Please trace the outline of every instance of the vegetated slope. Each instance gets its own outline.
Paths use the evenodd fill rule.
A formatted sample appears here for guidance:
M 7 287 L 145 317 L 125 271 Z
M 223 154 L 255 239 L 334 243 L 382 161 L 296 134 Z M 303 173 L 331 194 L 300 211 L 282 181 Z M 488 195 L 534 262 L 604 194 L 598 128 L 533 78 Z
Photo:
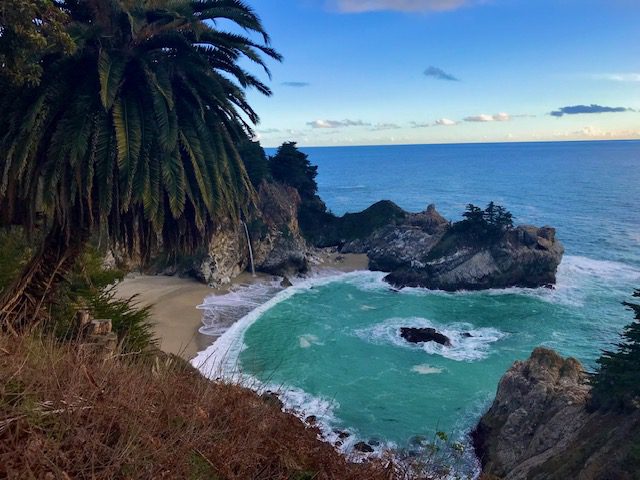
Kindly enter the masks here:
M 0 478 L 145 479 L 149 478 L 188 479 L 381 479 L 390 477 L 378 463 L 351 464 L 328 444 L 318 441 L 318 431 L 305 425 L 295 417 L 281 411 L 276 401 L 269 401 L 246 389 L 233 385 L 209 382 L 187 365 L 172 357 L 159 356 L 142 359 L 126 356 L 103 360 L 90 357 L 73 345 L 60 345 L 48 339 L 0 337 Z

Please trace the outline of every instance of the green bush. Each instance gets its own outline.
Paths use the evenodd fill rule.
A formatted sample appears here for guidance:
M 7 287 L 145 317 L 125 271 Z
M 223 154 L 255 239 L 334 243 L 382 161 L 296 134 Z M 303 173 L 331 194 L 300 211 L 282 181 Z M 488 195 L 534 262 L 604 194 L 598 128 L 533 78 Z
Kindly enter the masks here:
M 9 286 L 29 260 L 32 254 L 32 250 L 29 246 L 29 243 L 23 230 L 17 227 L 0 228 L 0 293 Z
M 75 318 L 78 308 L 88 308 L 95 318 L 112 319 L 113 328 L 125 352 L 140 352 L 156 345 L 157 341 L 153 335 L 150 319 L 150 307 L 140 307 L 135 297 L 124 299 L 116 298 L 115 284 L 124 278 L 125 272 L 119 269 L 106 268 L 103 263 L 105 252 L 93 245 L 89 245 L 67 279 L 66 283 L 60 287 L 56 297 L 56 303 L 49 307 L 52 322 L 42 326 L 47 330 L 51 330 L 59 339 L 73 339 L 76 333 Z M 31 243 L 22 229 L 15 227 L 0 229 L 0 291 L 10 286 L 14 279 L 18 276 L 33 254 Z

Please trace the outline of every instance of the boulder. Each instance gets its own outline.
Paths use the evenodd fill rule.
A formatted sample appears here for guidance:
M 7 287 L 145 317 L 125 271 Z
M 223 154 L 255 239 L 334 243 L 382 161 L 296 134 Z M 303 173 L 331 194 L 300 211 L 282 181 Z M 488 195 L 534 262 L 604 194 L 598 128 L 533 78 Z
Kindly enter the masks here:
M 360 441 L 362 442 L 357 442 L 353 447 L 354 450 L 361 453 L 370 453 L 374 452 L 374 448 L 367 443 Z
M 451 340 L 445 335 L 432 328 L 422 328 L 404 327 L 400 329 L 400 336 L 411 343 L 435 342 L 447 347 L 451 346 Z

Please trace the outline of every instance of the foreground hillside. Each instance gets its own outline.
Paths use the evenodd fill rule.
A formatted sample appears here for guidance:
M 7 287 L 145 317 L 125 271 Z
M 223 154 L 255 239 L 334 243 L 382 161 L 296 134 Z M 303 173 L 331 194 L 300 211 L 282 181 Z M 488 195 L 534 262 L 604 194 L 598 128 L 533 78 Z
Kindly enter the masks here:
M 329 445 L 318 440 L 316 430 L 306 426 L 296 418 L 281 411 L 276 401 L 265 400 L 251 391 L 232 385 L 209 382 L 182 363 L 170 357 L 148 357 L 144 360 L 123 356 L 101 360 L 92 357 L 73 346 L 62 346 L 50 341 L 0 336 L 0 434 L 0 478 L 69 479 L 151 478 L 180 479 L 388 479 L 390 474 L 377 464 L 351 464 Z

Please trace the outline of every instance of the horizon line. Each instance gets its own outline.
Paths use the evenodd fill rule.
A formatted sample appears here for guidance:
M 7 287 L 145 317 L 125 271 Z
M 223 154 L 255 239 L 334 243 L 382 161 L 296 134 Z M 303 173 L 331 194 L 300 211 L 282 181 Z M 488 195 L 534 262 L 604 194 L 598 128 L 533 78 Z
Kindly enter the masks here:
M 531 144 L 554 143 L 587 143 L 610 142 L 640 142 L 640 138 L 634 138 L 606 139 L 576 139 L 554 140 L 528 140 L 518 141 L 514 140 L 510 141 L 479 142 L 480 141 L 458 142 L 415 143 L 365 144 L 331 145 L 307 145 L 301 146 L 294 140 L 285 141 L 276 146 L 263 146 L 263 148 L 277 148 L 284 143 L 293 142 L 297 144 L 300 148 L 327 148 L 370 147 L 386 147 L 409 146 L 435 146 L 474 145 L 490 145 L 513 144 Z

